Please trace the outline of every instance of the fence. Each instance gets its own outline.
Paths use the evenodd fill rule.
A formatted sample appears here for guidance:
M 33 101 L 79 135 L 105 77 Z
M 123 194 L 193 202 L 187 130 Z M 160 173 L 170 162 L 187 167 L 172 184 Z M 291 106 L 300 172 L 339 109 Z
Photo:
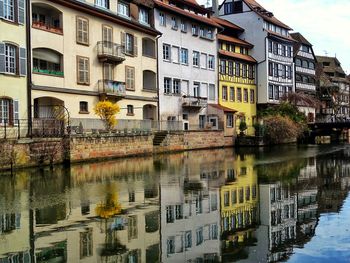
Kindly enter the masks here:
M 67 132 L 65 128 L 64 121 L 59 120 L 55 119 L 35 119 L 30 122 L 26 119 L 4 120 L 0 124 L 0 139 L 18 139 L 28 137 L 61 137 Z

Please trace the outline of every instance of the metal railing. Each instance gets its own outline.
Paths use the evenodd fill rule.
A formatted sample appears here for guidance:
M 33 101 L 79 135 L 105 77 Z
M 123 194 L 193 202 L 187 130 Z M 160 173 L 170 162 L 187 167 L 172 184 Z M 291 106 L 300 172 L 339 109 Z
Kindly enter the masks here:
M 98 56 L 102 58 L 104 58 L 108 57 L 116 61 L 121 61 L 125 60 L 124 47 L 122 45 L 107 41 L 99 41 L 97 44 L 97 48 Z
M 122 97 L 126 95 L 125 83 L 123 82 L 116 81 L 110 80 L 99 80 L 98 83 L 98 90 L 100 94 L 114 95 L 115 96 Z
M 182 101 L 183 106 L 192 107 L 205 107 L 207 104 L 207 98 L 199 97 L 187 96 L 183 96 Z

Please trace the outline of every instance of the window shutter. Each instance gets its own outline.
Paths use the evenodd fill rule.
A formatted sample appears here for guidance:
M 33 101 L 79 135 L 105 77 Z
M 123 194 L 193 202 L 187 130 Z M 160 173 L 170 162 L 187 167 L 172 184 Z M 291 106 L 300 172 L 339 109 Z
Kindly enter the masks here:
M 125 41 L 126 37 L 125 32 L 121 32 L 121 46 L 123 47 L 124 53 L 125 51 L 125 46 L 126 42 L 125 44 L 126 39 Z
M 4 73 L 5 71 L 5 45 L 4 43 L 0 43 L 0 73 Z
M 23 76 L 27 75 L 26 64 L 26 49 L 24 48 L 19 48 L 19 57 L 20 67 L 19 72 L 21 76 Z
M 13 100 L 10 100 L 9 103 L 9 116 L 8 114 L 9 118 L 9 125 L 13 125 L 14 123 L 14 117 L 13 119 L 14 115 L 14 109 Z
M 18 0 L 18 23 L 20 24 L 24 24 L 25 20 L 25 0 Z
M 134 53 L 133 51 L 134 54 L 132 55 L 137 56 L 138 54 L 138 50 L 137 41 L 137 37 L 133 36 L 133 41 L 134 39 L 133 43 L 134 41 L 134 51 L 133 49 Z
M 0 0 L 0 18 L 3 18 L 4 16 L 4 1 L 2 0 Z
M 17 126 L 18 126 L 19 118 L 19 102 L 18 100 L 14 100 L 13 103 L 13 115 L 14 125 Z
M 85 82 L 86 80 L 86 84 L 89 84 L 90 82 L 89 66 L 89 59 L 85 59 L 85 63 L 86 77 Z

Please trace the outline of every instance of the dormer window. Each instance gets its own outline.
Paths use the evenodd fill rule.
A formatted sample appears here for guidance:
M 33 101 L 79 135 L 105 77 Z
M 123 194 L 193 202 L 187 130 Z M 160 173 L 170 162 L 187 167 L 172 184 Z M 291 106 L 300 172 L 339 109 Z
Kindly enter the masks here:
M 200 35 L 201 37 L 205 37 L 205 33 L 204 28 L 201 27 L 200 30 Z
M 121 1 L 118 1 L 118 5 L 117 10 L 118 14 L 124 16 L 129 17 L 130 15 L 129 6 L 130 5 L 126 3 Z
M 95 5 L 103 8 L 107 8 L 108 10 L 109 6 L 109 0 L 95 0 Z
M 145 24 L 149 25 L 149 13 L 147 9 L 140 7 L 139 12 L 139 22 Z

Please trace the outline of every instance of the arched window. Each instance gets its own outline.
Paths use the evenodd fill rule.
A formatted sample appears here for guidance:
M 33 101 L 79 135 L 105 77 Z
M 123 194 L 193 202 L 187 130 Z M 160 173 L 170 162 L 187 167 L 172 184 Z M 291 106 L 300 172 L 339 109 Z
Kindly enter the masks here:
M 59 53 L 53 50 L 45 48 L 35 48 L 37 49 L 33 49 L 33 72 L 38 73 L 47 74 L 57 76 L 63 76 L 63 56 Z
M 308 61 L 304 60 L 302 62 L 302 67 L 304 68 L 308 68 Z
M 143 56 L 153 57 L 154 59 L 155 55 L 155 41 L 149 38 L 143 38 L 142 41 L 142 52 Z
M 32 27 L 38 29 L 47 31 L 59 34 L 63 34 L 63 31 L 62 12 L 55 8 L 49 5 L 42 3 L 33 3 L 32 6 Z
M 144 70 L 143 73 L 143 89 L 147 90 L 156 91 L 156 73 L 152 71 L 148 70 Z
M 301 66 L 301 60 L 300 59 L 296 59 L 296 66 Z

